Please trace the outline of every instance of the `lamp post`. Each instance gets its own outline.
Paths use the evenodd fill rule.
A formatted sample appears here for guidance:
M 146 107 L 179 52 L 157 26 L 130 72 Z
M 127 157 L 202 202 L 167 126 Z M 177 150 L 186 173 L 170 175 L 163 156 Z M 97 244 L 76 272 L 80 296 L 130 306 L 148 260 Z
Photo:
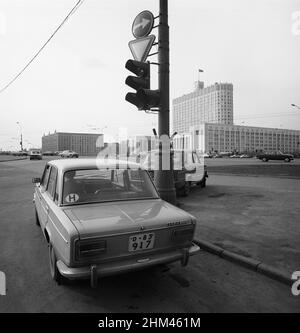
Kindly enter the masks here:
M 22 132 L 22 128 L 20 122 L 16 122 L 17 125 L 18 123 L 20 130 L 20 146 L 22 152 L 23 150 L 23 145 Z
M 291 106 L 292 106 L 299 109 L 300 111 L 300 107 L 299 106 L 295 104 L 291 104 Z

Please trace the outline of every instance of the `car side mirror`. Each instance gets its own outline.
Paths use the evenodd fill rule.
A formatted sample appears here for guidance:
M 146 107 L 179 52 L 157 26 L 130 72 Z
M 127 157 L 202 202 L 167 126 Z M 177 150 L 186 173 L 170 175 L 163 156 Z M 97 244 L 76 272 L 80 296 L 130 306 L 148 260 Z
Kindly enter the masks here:
M 41 183 L 41 178 L 32 178 L 32 183 L 35 184 Z

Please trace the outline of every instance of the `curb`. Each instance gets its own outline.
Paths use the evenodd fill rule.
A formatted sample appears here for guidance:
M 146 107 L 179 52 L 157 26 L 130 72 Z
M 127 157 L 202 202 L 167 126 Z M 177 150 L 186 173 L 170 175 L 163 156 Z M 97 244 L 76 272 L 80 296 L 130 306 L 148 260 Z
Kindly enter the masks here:
M 4 160 L 0 160 L 0 163 L 3 162 L 17 161 L 22 160 L 26 160 L 27 158 L 28 157 L 24 158 L 20 158 L 12 159 Z
M 196 239 L 192 241 L 197 245 L 203 250 L 218 256 L 224 259 L 240 265 L 244 267 L 252 270 L 289 286 L 293 286 L 292 285 L 294 281 L 291 278 L 287 273 L 272 266 L 265 264 L 258 260 L 241 255 L 224 249 L 207 241 L 203 240 L 198 240 Z

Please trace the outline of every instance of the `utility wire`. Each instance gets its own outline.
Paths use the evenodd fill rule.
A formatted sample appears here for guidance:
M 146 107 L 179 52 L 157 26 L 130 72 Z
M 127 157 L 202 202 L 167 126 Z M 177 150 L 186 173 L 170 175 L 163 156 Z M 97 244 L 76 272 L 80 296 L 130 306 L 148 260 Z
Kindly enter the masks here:
M 70 17 L 70 16 L 74 14 L 79 7 L 84 1 L 85 0 L 78 0 L 74 7 L 71 10 L 60 24 L 55 30 L 45 43 L 42 46 L 34 55 L 27 64 L 23 67 L 21 71 L 10 80 L 4 87 L 0 89 L 0 94 L 6 90 L 9 86 L 15 82 L 18 78 L 30 65 L 38 56 L 43 50 L 46 46 L 59 30 L 66 22 Z

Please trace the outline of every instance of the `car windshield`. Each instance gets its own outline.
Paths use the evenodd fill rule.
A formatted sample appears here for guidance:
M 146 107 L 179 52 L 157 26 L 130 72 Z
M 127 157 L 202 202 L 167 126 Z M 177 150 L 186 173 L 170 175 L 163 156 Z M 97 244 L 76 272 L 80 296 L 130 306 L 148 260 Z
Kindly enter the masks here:
M 63 204 L 68 205 L 91 203 L 99 202 L 127 200 L 158 198 L 156 190 L 148 174 L 145 170 L 137 169 L 132 170 L 128 169 L 124 170 L 120 169 L 109 170 L 105 169 L 91 169 L 87 170 L 75 170 L 65 172 L 63 182 Z

